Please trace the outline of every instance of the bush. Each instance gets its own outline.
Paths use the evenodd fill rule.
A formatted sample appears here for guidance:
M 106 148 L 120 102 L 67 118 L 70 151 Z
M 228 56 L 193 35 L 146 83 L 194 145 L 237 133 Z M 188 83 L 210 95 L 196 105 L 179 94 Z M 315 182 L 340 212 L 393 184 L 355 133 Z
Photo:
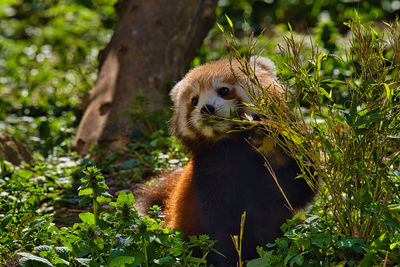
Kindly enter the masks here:
M 232 32 L 227 40 L 233 55 L 241 64 L 244 72 L 256 90 L 247 90 L 254 108 L 261 116 L 261 122 L 251 122 L 251 127 L 257 124 L 291 155 L 296 158 L 303 172 L 302 176 L 319 192 L 318 209 L 304 224 L 298 221 L 289 229 L 284 225 L 285 238 L 278 239 L 277 244 L 269 246 L 275 249 L 266 253 L 260 252 L 262 259 L 257 263 L 301 265 L 314 264 L 320 261 L 329 264 L 336 264 L 343 259 L 351 265 L 392 264 L 400 263 L 399 205 L 400 201 L 399 187 L 400 145 L 398 141 L 400 134 L 400 97 L 399 82 L 400 44 L 399 23 L 387 24 L 386 30 L 381 33 L 369 26 L 363 26 L 358 18 L 347 24 L 353 33 L 348 45 L 336 55 L 327 53 L 313 45 L 310 57 L 306 59 L 301 43 L 297 42 L 292 33 L 287 37 L 283 46 L 279 46 L 281 63 L 283 67 L 280 80 L 285 89 L 281 97 L 269 93 L 267 88 L 261 87 L 248 60 L 254 51 L 252 44 L 243 58 L 239 52 Z M 325 73 L 328 63 L 339 67 L 338 72 L 352 71 L 350 77 L 339 74 L 340 79 L 333 79 Z M 316 182 L 317 178 L 322 181 L 322 185 Z M 246 126 L 250 122 L 241 122 Z

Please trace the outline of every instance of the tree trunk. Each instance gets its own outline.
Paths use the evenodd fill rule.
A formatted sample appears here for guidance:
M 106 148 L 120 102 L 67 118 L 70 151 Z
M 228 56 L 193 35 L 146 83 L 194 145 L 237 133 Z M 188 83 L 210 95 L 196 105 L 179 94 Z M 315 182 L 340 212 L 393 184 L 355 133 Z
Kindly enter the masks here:
M 116 6 L 120 19 L 113 36 L 110 42 L 100 57 L 100 69 L 98 78 L 94 87 L 89 94 L 87 107 L 80 123 L 74 143 L 74 148 L 81 154 L 87 154 L 91 145 L 97 144 L 106 151 L 114 151 L 119 147 L 124 146 L 128 140 L 129 126 L 129 115 L 121 116 L 121 111 L 128 110 L 132 101 L 140 94 L 148 96 L 151 101 L 150 110 L 164 106 L 168 103 L 168 80 L 177 81 L 184 73 L 197 52 L 203 40 L 215 21 L 215 14 L 216 0 L 150 0 L 142 1 L 120 0 Z

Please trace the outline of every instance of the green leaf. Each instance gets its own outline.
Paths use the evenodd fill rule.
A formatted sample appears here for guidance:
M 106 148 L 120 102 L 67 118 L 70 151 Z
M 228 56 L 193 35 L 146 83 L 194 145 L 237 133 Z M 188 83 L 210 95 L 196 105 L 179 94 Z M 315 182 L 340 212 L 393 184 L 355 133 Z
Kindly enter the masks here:
M 334 148 L 334 147 L 326 138 L 326 137 L 321 135 L 322 139 L 322 144 L 327 151 L 329 155 L 333 157 L 336 161 L 341 162 L 342 159 L 338 150 Z
M 391 98 L 393 94 L 393 92 L 385 82 L 384 85 L 386 93 L 386 97 L 388 100 L 391 99 Z
M 102 250 L 104 249 L 104 243 L 105 243 L 103 239 L 104 238 L 99 237 L 95 237 L 94 242 L 98 247 L 101 251 Z
M 97 262 L 98 261 L 92 260 L 89 262 L 89 267 L 101 267 L 102 265 Z
M 122 203 L 121 204 L 126 202 L 127 200 L 127 195 L 125 191 L 121 191 L 118 196 L 117 201 L 118 204 Z
M 399 247 L 400 249 L 400 242 L 398 242 L 390 244 L 389 248 L 392 250 L 397 247 Z
M 233 24 L 230 18 L 225 14 L 226 19 L 230 27 L 233 28 Z
M 358 266 L 361 267 L 368 267 L 373 265 L 372 262 L 373 254 L 375 253 L 369 252 L 365 254 L 364 258 L 363 258 Z
M 330 234 L 328 233 L 318 233 L 313 239 L 312 237 L 311 243 L 321 248 L 323 248 L 323 247 L 331 242 Z
M 7 215 L 0 220 L 0 229 L 5 229 L 11 221 L 13 217 L 13 215 L 11 214 L 9 214 Z
M 267 254 L 266 252 L 262 258 L 260 258 L 252 260 L 247 263 L 247 267 L 259 267 L 272 266 L 272 262 L 273 252 L 275 251 L 268 251 Z
M 302 254 L 300 254 L 296 256 L 289 262 L 293 263 L 291 265 L 294 263 L 301 266 L 304 262 L 304 258 Z
M 134 263 L 135 259 L 134 257 L 130 256 L 117 256 L 110 262 L 109 266 L 112 267 L 116 266 L 116 267 L 120 266 L 124 266 L 125 264 L 129 264 Z
M 54 260 L 54 264 L 57 266 L 68 266 L 72 265 L 66 260 L 61 258 L 57 258 Z
M 87 188 L 80 190 L 78 194 L 78 196 L 82 196 L 91 195 L 93 194 L 93 188 Z
M 77 260 L 81 265 L 86 267 L 90 267 L 90 265 L 91 259 L 83 258 L 76 258 L 76 262 Z
M 97 202 L 100 203 L 107 203 L 111 201 L 111 198 L 106 197 L 102 195 L 100 197 L 99 195 L 96 199 Z
M 284 260 L 285 267 L 288 263 L 291 259 L 299 254 L 299 250 L 296 245 L 292 245 L 289 249 L 287 254 Z
M 218 23 L 216 23 L 219 28 L 220 29 L 223 34 L 224 32 L 224 28 Z
M 156 242 L 160 244 L 162 243 L 159 237 L 160 236 L 154 235 L 150 235 L 148 239 L 149 242 L 151 243 L 155 241 Z
M 45 259 L 34 255 L 29 253 L 22 252 L 18 253 L 17 254 L 23 257 L 19 260 L 19 264 L 23 267 L 35 267 L 50 266 L 54 266 L 49 261 Z
M 43 251 L 47 251 L 52 249 L 53 248 L 52 246 L 42 245 L 40 246 L 38 246 L 34 248 L 34 253 L 37 254 L 38 254 Z
M 288 247 L 288 242 L 284 239 L 280 239 L 277 243 L 279 247 L 284 249 Z
M 146 257 L 144 253 L 142 251 L 138 250 L 134 250 L 130 252 L 130 255 L 135 257 L 135 262 L 134 266 L 137 266 L 146 261 Z
M 118 249 L 113 249 L 110 253 L 109 258 L 108 256 L 107 262 L 109 262 L 110 266 L 111 266 L 121 260 L 125 261 L 124 256 L 127 260 L 129 258 L 133 258 L 134 260 L 134 264 L 130 266 L 137 266 L 141 264 L 145 260 L 145 256 L 143 252 L 138 250 L 131 250 L 130 249 L 129 254 L 125 251 L 123 249 L 117 248 Z M 120 258 L 118 257 L 123 257 L 118 260 L 116 260 L 116 258 Z
M 325 58 L 326 60 L 327 54 L 324 52 L 322 52 L 318 55 L 317 60 L 319 61 L 323 61 Z
M 329 94 L 324 88 L 320 87 L 317 88 L 322 92 L 322 94 L 326 97 L 332 102 L 333 102 L 332 96 L 332 92 L 331 90 Z
M 388 207 L 390 210 L 400 211 L 400 203 L 396 203 L 398 204 L 389 204 Z
M 94 215 L 95 214 L 88 212 L 84 213 L 80 213 L 79 215 L 79 218 L 84 222 L 90 225 L 94 225 L 95 224 L 95 220 Z
M 288 25 L 289 32 L 292 32 L 293 31 L 292 28 L 291 24 L 289 22 Z
M 383 116 L 379 110 L 372 110 L 364 115 L 357 117 L 359 118 L 355 121 L 354 126 L 357 127 L 362 125 L 371 123 L 375 122 L 379 122 L 382 120 Z
M 17 173 L 15 174 L 18 176 L 22 178 L 28 179 L 34 176 L 35 174 L 32 172 L 28 170 L 19 169 Z
M 358 102 L 354 101 L 351 104 L 349 115 L 348 115 L 345 117 L 347 122 L 349 126 L 353 127 L 357 116 L 357 110 Z
M 68 247 L 56 247 L 55 249 L 55 253 L 61 258 L 67 260 L 68 260 L 68 259 L 71 254 L 70 249 L 69 251 Z
M 126 194 L 127 193 L 123 191 L 119 193 L 117 200 L 117 204 L 120 205 L 125 205 L 130 206 L 134 204 L 135 200 L 135 199 L 132 193 Z

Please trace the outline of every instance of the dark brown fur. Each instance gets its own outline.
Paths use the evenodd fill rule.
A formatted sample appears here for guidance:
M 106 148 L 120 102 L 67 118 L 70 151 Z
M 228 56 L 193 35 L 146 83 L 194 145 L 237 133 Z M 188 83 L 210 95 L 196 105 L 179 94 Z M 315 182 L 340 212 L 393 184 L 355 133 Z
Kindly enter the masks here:
M 286 219 L 293 215 L 286 206 L 286 202 L 267 169 L 264 165 L 264 159 L 248 142 L 251 135 L 249 132 L 233 133 L 231 137 L 208 146 L 203 143 L 202 149 L 199 149 L 198 143 L 194 142 L 191 147 L 196 147 L 197 151 L 193 151 L 192 159 L 182 172 L 176 173 L 163 182 L 164 191 L 158 191 L 163 193 L 158 195 L 163 197 L 164 212 L 166 216 L 166 223 L 171 227 L 180 229 L 187 235 L 209 234 L 211 238 L 217 240 L 216 249 L 227 257 L 226 259 L 216 254 L 210 254 L 207 260 L 217 266 L 229 266 L 235 264 L 237 258 L 230 235 L 238 235 L 241 215 L 246 210 L 246 218 L 243 249 L 243 258 L 247 260 L 257 257 L 256 246 L 262 246 L 269 242 L 273 242 L 281 233 L 280 226 Z M 277 145 L 268 159 L 272 165 L 282 187 L 289 200 L 295 209 L 300 209 L 313 198 L 313 193 L 304 180 L 295 178 L 300 171 L 295 160 L 287 156 Z

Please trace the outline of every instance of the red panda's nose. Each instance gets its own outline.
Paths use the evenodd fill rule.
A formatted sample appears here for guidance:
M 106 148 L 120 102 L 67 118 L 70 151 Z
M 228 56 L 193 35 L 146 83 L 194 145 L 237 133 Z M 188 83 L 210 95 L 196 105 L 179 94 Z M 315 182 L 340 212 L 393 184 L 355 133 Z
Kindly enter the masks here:
M 215 115 L 215 110 L 214 106 L 207 104 L 203 106 L 200 111 L 202 114 Z

